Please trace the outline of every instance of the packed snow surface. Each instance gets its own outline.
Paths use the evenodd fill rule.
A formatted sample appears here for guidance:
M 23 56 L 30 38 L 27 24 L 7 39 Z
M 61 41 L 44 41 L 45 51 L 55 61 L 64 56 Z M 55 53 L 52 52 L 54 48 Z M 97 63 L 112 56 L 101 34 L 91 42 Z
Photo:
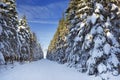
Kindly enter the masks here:
M 14 64 L 15 66 L 14 68 L 6 70 L 2 70 L 2 72 L 0 69 L 0 80 L 101 80 L 100 77 L 90 76 L 86 75 L 88 74 L 81 73 L 76 71 L 75 69 L 66 67 L 67 64 L 63 65 L 59 64 L 55 62 L 52 62 L 44 59 L 42 60 L 30 63 L 27 63 L 22 65 L 18 64 Z M 116 79 L 111 79 L 114 80 Z

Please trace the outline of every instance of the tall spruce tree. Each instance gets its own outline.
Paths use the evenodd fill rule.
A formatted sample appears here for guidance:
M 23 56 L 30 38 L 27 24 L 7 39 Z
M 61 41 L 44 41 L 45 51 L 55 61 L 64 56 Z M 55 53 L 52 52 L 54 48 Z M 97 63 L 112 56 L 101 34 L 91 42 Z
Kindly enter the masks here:
M 40 43 L 38 42 L 36 34 L 33 32 L 30 37 L 30 51 L 31 55 L 30 56 L 30 60 L 33 61 L 38 60 L 43 58 L 43 53 Z
M 17 23 L 18 25 L 17 14 L 16 9 L 15 0 L 4 0 L 0 1 L 0 10 L 1 8 L 0 13 L 0 17 L 1 15 L 0 20 L 1 33 L 0 38 L 0 47 L 1 45 L 0 49 L 0 53 L 2 53 L 4 57 L 6 62 L 9 61 L 13 62 L 14 58 L 15 58 L 15 54 L 18 53 L 17 48 L 18 48 L 17 37 L 17 31 L 16 33 L 17 29 Z
M 37 60 L 43 58 L 43 53 L 41 49 L 41 47 L 37 40 L 36 34 L 30 31 L 30 29 L 27 23 L 26 15 L 25 17 L 24 15 L 22 19 L 20 19 L 19 23 L 18 32 L 19 36 L 20 48 L 19 47 L 20 51 L 19 49 L 20 53 L 20 60 L 23 61 L 28 61 Z
M 101 73 L 109 71 L 119 71 L 119 66 L 120 66 L 119 62 L 120 62 L 119 58 L 120 48 L 119 38 L 120 34 L 120 27 L 119 23 L 120 19 L 120 15 L 119 17 L 120 11 L 116 0 L 113 1 L 109 0 L 110 1 L 96 0 L 89 0 L 85 1 L 83 0 L 79 0 L 76 11 L 76 13 L 75 15 L 79 18 L 79 22 L 78 23 L 75 16 L 72 20 L 71 19 L 70 25 L 72 25 L 72 29 L 70 31 L 68 39 L 68 42 L 69 46 L 67 50 L 67 54 L 69 54 L 68 58 L 68 62 L 70 62 L 70 64 L 74 66 L 77 64 L 77 67 L 80 68 L 80 71 L 87 71 L 90 75 L 98 73 Z M 103 66 L 104 69 L 102 71 L 100 70 Z M 77 16 L 79 15 L 80 17 Z M 71 23 L 74 22 L 76 23 Z M 69 27 L 71 28 L 71 26 Z
M 79 18 L 79 22 L 78 23 L 75 16 L 74 19 L 70 20 L 73 21 L 68 25 L 73 25 L 69 27 L 72 28 L 70 31 L 68 39 L 69 47 L 66 52 L 69 54 L 68 58 L 68 62 L 74 66 L 76 63 L 80 69 L 80 71 L 87 71 L 90 75 L 98 73 L 101 73 L 109 71 L 119 71 L 120 63 L 119 65 L 120 59 L 119 61 L 120 45 L 119 39 L 120 33 L 120 27 L 119 23 L 120 19 L 120 12 L 117 0 L 111 1 L 112 0 L 107 1 L 99 0 L 88 0 L 86 1 L 82 0 L 78 0 L 81 2 L 77 5 L 78 7 L 76 11 L 76 16 Z M 103 67 L 106 68 L 102 71 L 100 70 L 102 66 Z M 80 17 L 77 16 L 78 14 Z M 114 61 L 115 59 L 115 63 Z M 72 23 L 73 22 L 75 23 Z
M 63 17 L 59 22 L 58 28 L 53 38 L 53 39 L 50 44 L 48 50 L 47 58 L 51 59 L 49 60 L 54 60 L 60 62 L 61 63 L 65 63 L 66 59 L 65 58 L 65 50 L 67 45 L 66 44 L 66 36 L 68 33 L 68 29 L 66 25 L 66 19 L 64 18 L 64 14 Z
M 30 51 L 30 40 L 31 32 L 27 24 L 26 16 L 22 16 L 24 17 L 21 19 L 20 18 L 18 30 L 20 45 L 21 43 L 19 50 L 20 48 L 19 52 L 20 50 L 20 59 L 21 61 L 28 60 L 29 60 L 31 52 Z

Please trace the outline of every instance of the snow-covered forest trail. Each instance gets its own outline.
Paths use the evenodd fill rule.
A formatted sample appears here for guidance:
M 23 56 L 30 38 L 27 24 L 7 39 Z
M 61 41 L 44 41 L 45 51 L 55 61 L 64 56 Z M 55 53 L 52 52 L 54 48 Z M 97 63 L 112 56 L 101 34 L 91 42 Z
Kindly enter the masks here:
M 15 65 L 15 67 L 11 69 L 5 70 L 0 71 L 0 80 L 101 80 L 100 75 L 99 77 L 91 76 L 86 75 L 88 74 L 81 73 L 74 69 L 75 68 L 69 68 L 65 66 L 67 66 L 66 64 L 64 65 L 59 64 L 55 62 L 54 62 L 44 59 L 41 60 L 29 63 L 24 63 L 26 64 L 21 65 L 17 63 L 13 64 Z M 120 76 L 118 77 L 116 77 L 109 80 L 119 80 Z M 11 67 L 10 65 L 9 67 Z
M 21 65 L 17 65 L 12 69 L 5 71 L 1 73 L 0 74 L 0 80 L 79 80 L 81 79 L 88 80 L 86 76 L 83 74 L 81 74 L 75 70 L 70 68 L 66 67 L 66 65 L 62 65 L 55 62 L 52 62 L 48 60 L 42 59 L 44 60 L 36 61 L 34 62 Z

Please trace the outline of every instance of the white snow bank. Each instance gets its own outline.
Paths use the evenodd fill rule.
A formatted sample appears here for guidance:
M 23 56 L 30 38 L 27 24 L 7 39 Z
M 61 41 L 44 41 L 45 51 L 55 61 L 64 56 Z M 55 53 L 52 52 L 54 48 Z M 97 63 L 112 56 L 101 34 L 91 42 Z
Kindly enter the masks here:
M 76 69 L 70 68 L 65 67 L 67 66 L 67 64 L 63 65 L 61 65 L 55 62 L 53 62 L 46 60 L 43 59 L 43 60 L 38 61 L 30 63 L 27 63 L 23 65 L 16 65 L 16 67 L 12 69 L 5 71 L 1 73 L 0 74 L 0 80 L 94 80 L 92 79 L 97 80 L 101 80 L 101 77 L 89 76 L 87 74 L 78 72 L 77 73 Z M 108 80 L 119 80 L 120 78 L 120 76 L 116 77 L 111 77 L 113 78 Z

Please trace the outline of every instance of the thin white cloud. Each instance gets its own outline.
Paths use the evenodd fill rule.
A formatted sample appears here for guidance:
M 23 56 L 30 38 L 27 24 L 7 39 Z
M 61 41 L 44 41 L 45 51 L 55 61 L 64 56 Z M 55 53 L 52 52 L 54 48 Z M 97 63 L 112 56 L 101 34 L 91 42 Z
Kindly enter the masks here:
M 56 22 L 54 21 L 27 21 L 30 23 L 34 23 L 47 24 L 58 24 L 57 20 Z
M 67 2 L 65 1 L 63 2 L 54 3 L 44 6 L 39 6 L 25 5 L 19 5 L 18 7 L 18 11 L 20 15 L 25 15 L 23 14 L 27 15 L 27 18 L 33 20 L 33 19 L 42 18 L 60 18 L 61 14 L 62 16 L 63 9 L 65 9 Z

